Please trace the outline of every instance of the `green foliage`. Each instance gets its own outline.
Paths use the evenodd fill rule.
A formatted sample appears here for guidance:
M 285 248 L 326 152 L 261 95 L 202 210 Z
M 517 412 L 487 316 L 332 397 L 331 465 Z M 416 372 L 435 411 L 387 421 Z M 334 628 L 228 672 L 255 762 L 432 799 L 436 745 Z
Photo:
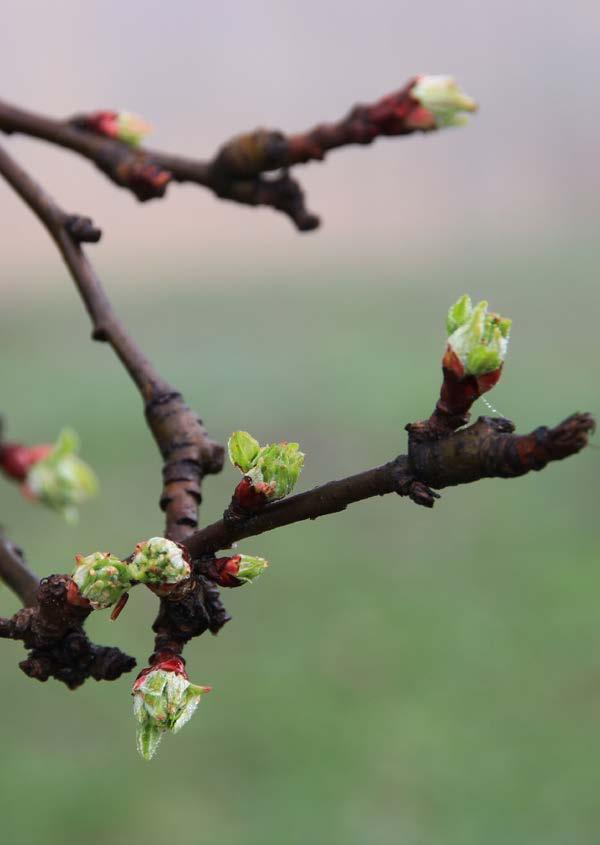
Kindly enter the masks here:
M 264 492 L 268 500 L 273 501 L 284 497 L 292 491 L 298 479 L 304 463 L 305 454 L 300 452 L 298 443 L 281 442 L 260 447 L 259 443 L 248 432 L 238 431 L 232 434 L 228 442 L 228 449 L 231 462 L 250 478 L 255 488 Z
M 467 375 L 480 376 L 497 370 L 505 359 L 512 320 L 487 311 L 488 302 L 482 301 L 473 307 L 469 295 L 464 295 L 449 309 L 447 319 L 448 343 L 461 362 Z

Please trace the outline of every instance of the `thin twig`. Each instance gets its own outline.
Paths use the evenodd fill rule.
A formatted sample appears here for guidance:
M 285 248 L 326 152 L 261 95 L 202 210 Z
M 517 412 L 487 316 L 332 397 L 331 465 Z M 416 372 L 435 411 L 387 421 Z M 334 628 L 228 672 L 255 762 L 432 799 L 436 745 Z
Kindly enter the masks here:
M 39 586 L 39 579 L 26 563 L 22 550 L 11 542 L 0 529 L 0 580 L 17 595 L 25 607 L 37 604 L 37 597 Z

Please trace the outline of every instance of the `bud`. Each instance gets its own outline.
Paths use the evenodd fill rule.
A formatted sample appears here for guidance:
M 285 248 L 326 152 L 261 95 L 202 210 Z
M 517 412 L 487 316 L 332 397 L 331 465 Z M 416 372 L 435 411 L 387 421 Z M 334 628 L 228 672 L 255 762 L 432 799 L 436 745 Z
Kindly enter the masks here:
M 152 586 L 173 586 L 189 578 L 191 574 L 191 566 L 188 553 L 182 546 L 170 540 L 160 537 L 155 537 L 136 545 L 133 557 L 129 566 L 129 572 L 131 579 Z
M 131 190 L 140 201 L 144 201 L 163 196 L 172 177 L 172 173 L 164 169 L 147 154 L 138 151 L 133 155 L 126 157 L 113 172 L 107 171 L 111 177 L 119 184 L 125 186 Z
M 228 442 L 228 450 L 231 463 L 245 473 L 253 466 L 260 453 L 260 446 L 257 440 L 251 436 L 248 432 L 238 431 L 232 434 Z
M 264 129 L 259 129 L 240 135 L 227 142 L 219 151 L 214 162 L 214 169 L 230 178 L 245 179 L 253 178 L 266 171 L 277 169 L 288 164 L 288 145 L 286 137 L 280 131 Z
M 64 429 L 59 436 L 56 444 L 46 456 L 35 462 L 27 474 L 23 489 L 26 496 L 34 500 L 39 501 L 62 514 L 68 522 L 74 523 L 78 517 L 77 506 L 97 492 L 98 484 L 95 474 L 89 466 L 78 457 L 79 439 L 75 432 L 69 429 Z
M 232 557 L 217 558 L 214 562 L 215 574 L 214 580 L 221 586 L 231 588 L 241 586 L 246 583 L 250 583 L 261 575 L 268 566 L 268 561 L 262 558 L 245 555 L 237 555 Z
M 260 447 L 257 441 L 246 432 L 234 432 L 228 443 L 230 459 L 244 474 L 244 478 L 237 487 L 234 499 L 244 508 L 252 510 L 268 502 L 283 498 L 292 491 L 297 481 L 304 463 L 304 454 L 299 451 L 299 444 L 283 442 Z
M 87 556 L 77 555 L 75 559 L 77 564 L 72 576 L 81 597 L 87 600 L 92 607 L 97 610 L 109 607 L 119 600 L 124 592 L 130 588 L 131 584 L 128 565 L 109 553 L 96 552 Z
M 448 344 L 444 359 L 444 367 L 451 370 L 458 379 L 468 376 L 482 377 L 499 371 L 505 359 L 511 325 L 512 321 L 493 313 L 487 313 L 487 301 L 481 301 L 473 308 L 470 298 L 466 294 L 449 309 L 447 320 Z
M 418 76 L 410 92 L 413 99 L 420 103 L 425 112 L 412 115 L 413 123 L 430 123 L 428 126 L 415 125 L 415 128 L 441 128 L 449 126 L 461 126 L 467 122 L 467 117 L 461 112 L 476 112 L 478 107 L 476 101 L 464 93 L 451 76 L 437 75 L 423 75 Z
M 148 761 L 152 758 L 165 732 L 177 733 L 189 720 L 195 711 L 203 694 L 210 691 L 211 687 L 194 685 L 190 683 L 181 658 L 167 655 L 158 659 L 153 666 L 142 670 L 131 689 L 134 700 L 134 714 L 138 723 L 137 732 L 137 748 L 142 757 Z
M 152 127 L 140 117 L 126 111 L 121 112 L 105 110 L 85 115 L 75 123 L 91 131 L 133 146 L 139 145 L 145 136 L 152 131 Z

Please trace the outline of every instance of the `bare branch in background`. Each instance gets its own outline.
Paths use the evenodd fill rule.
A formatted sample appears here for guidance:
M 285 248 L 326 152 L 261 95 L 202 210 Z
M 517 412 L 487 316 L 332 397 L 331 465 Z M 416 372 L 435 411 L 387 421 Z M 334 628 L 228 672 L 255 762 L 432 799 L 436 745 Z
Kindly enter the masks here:
M 307 132 L 287 135 L 280 131 L 262 128 L 237 136 L 223 145 L 212 159 L 202 160 L 138 147 L 138 135 L 119 125 L 119 113 L 104 111 L 79 114 L 65 120 L 56 120 L 0 101 L 0 132 L 26 134 L 71 150 L 90 160 L 116 184 L 129 190 L 141 201 L 163 197 L 170 182 L 190 182 L 212 190 L 220 198 L 253 206 L 268 206 L 287 215 L 299 231 L 309 231 L 319 227 L 319 218 L 307 210 L 301 185 L 289 175 L 289 168 L 312 161 L 322 161 L 328 151 L 350 145 L 368 145 L 379 137 L 403 136 L 419 132 L 429 132 L 461 122 L 456 113 L 476 110 L 476 103 L 454 86 L 445 91 L 445 99 L 441 101 L 438 89 L 440 77 L 415 77 L 399 90 L 372 104 L 354 106 L 342 120 L 317 126 Z
M 24 606 L 34 606 L 37 601 L 37 594 L 39 586 L 39 579 L 27 564 L 22 550 L 8 539 L 0 527 L 0 581 L 4 582 L 18 597 L 22 602 Z

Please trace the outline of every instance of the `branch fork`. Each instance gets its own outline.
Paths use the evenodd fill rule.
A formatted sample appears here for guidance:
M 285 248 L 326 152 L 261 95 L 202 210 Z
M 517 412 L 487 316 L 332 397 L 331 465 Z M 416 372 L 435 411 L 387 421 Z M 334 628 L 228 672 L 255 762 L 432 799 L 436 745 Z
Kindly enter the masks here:
M 256 577 L 267 565 L 265 560 L 238 554 L 216 557 L 239 541 L 290 524 L 340 512 L 357 501 L 393 493 L 431 509 L 441 489 L 493 477 L 514 478 L 575 454 L 585 447 L 596 423 L 590 414 L 575 413 L 553 428 L 542 427 L 520 436 L 510 420 L 483 416 L 467 427 L 473 402 L 500 379 L 510 323 L 463 296 L 448 314 L 448 344 L 442 365 L 443 380 L 439 399 L 430 418 L 407 425 L 409 450 L 384 465 L 290 496 L 304 459 L 296 444 L 272 444 L 264 448 L 243 431 L 228 452 L 243 476 L 222 519 L 198 530 L 203 477 L 222 471 L 225 449 L 209 437 L 199 416 L 187 406 L 180 392 L 160 376 L 116 315 L 102 285 L 84 251 L 83 244 L 99 242 L 102 232 L 89 217 L 66 212 L 0 147 L 0 174 L 44 224 L 65 262 L 92 322 L 92 339 L 110 344 L 141 395 L 146 422 L 163 459 L 163 485 L 159 503 L 166 516 L 165 538 L 153 538 L 185 549 L 185 569 L 174 589 L 146 583 L 159 596 L 159 612 L 153 625 L 154 651 L 133 692 L 144 691 L 144 707 L 152 709 L 152 731 L 160 733 L 161 705 L 170 706 L 178 689 L 178 711 L 171 714 L 171 730 L 186 711 L 181 677 L 188 685 L 182 653 L 188 641 L 208 631 L 216 635 L 230 618 L 221 601 L 218 586 L 236 587 Z M 316 229 L 320 220 L 306 209 L 302 188 L 290 174 L 291 167 L 324 158 L 329 151 L 350 144 L 368 145 L 378 137 L 427 132 L 462 122 L 463 114 L 477 107 L 448 77 L 414 77 L 401 90 L 370 105 L 357 105 L 341 120 L 294 135 L 265 129 L 243 134 L 224 144 L 207 162 L 139 147 L 139 124 L 122 122 L 123 115 L 107 111 L 59 121 L 0 103 L 0 131 L 25 133 L 71 150 L 89 159 L 115 183 L 143 201 L 163 197 L 170 182 L 192 182 L 210 189 L 219 197 L 245 204 L 269 206 L 286 214 L 301 232 Z M 129 587 L 143 579 L 128 566 L 136 559 L 107 561 L 104 582 L 96 579 L 95 556 L 84 559 L 86 572 L 37 579 L 18 548 L 0 534 L 0 576 L 25 605 L 11 619 L 0 619 L 0 637 L 22 641 L 30 655 L 20 665 L 25 674 L 42 681 L 53 676 L 74 690 L 88 678 L 112 680 L 133 668 L 136 661 L 116 648 L 94 645 L 86 636 L 83 625 L 94 608 L 115 605 L 113 619 L 120 613 Z M 155 677 L 171 685 L 158 704 L 145 685 Z M 138 699 L 137 706 L 146 731 L 148 720 Z M 110 582 L 121 565 L 123 581 Z M 145 756 L 151 756 L 152 750 L 144 739 Z

